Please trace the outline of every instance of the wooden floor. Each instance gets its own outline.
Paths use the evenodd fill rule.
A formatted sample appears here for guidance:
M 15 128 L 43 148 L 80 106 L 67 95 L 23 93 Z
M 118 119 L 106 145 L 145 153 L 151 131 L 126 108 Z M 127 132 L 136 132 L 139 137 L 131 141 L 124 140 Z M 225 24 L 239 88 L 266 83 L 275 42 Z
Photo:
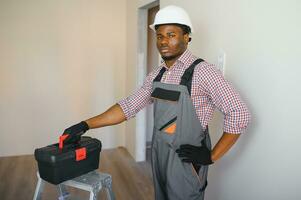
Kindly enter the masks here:
M 103 150 L 101 154 L 100 167 L 99 171 L 110 173 L 113 178 L 113 190 L 115 194 L 116 200 L 154 200 L 154 192 L 152 182 L 151 167 L 149 162 L 144 162 L 136 163 L 125 148 L 120 147 L 112 150 Z M 36 173 L 37 169 L 37 165 L 34 158 L 31 154 L 30 156 L 0 157 L 0 200 L 32 200 L 37 180 Z M 46 184 L 43 194 L 43 199 L 48 200 L 53 200 L 57 199 L 57 188 L 50 184 Z M 71 195 L 77 197 L 74 199 L 88 199 L 88 192 L 86 192 L 76 189 L 69 188 Z M 105 193 L 101 192 L 98 199 L 105 199 Z

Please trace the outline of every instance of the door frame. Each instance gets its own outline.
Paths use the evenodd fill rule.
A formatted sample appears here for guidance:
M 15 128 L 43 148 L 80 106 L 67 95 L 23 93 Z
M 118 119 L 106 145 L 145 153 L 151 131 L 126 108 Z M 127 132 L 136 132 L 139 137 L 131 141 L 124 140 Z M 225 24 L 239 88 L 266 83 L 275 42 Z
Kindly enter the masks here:
M 138 41 L 138 45 L 137 76 L 137 81 L 136 85 L 138 86 L 142 85 L 147 73 L 147 40 L 148 20 L 147 21 L 148 14 L 148 10 L 151 8 L 159 5 L 159 0 L 150 0 L 145 2 L 138 7 Z M 135 151 L 135 155 L 136 161 L 145 161 L 146 157 L 146 143 L 147 125 L 146 127 L 147 119 L 147 113 L 146 109 L 142 109 L 137 115 L 136 120 L 136 135 L 135 142 L 136 146 Z

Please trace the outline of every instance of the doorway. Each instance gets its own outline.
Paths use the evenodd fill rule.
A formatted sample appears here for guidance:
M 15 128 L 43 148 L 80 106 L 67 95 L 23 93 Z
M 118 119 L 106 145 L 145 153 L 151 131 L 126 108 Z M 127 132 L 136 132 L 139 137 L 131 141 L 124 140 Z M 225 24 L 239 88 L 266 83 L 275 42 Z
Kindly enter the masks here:
M 156 43 L 156 35 L 152 29 L 148 28 L 147 37 L 147 74 L 149 73 L 158 66 L 159 62 L 159 54 L 157 50 Z M 153 132 L 153 103 L 146 108 L 146 160 L 149 161 L 150 159 L 150 151 Z M 149 25 L 153 24 L 156 13 L 159 11 L 159 5 L 156 6 L 149 9 L 148 10 L 148 26 L 146 27 L 149 27 Z
M 159 62 L 159 58 L 158 53 L 156 47 L 156 38 L 155 33 L 148 26 L 153 23 L 155 15 L 159 9 L 159 0 L 154 0 L 149 2 L 145 5 L 141 5 L 138 10 L 138 42 L 137 79 L 137 86 L 142 85 L 144 80 L 148 73 L 158 66 Z M 148 150 L 150 147 L 153 129 L 153 110 L 152 105 L 148 105 L 145 109 L 141 110 L 136 116 L 136 130 L 135 153 L 136 161 L 145 161 L 147 156 L 149 155 Z

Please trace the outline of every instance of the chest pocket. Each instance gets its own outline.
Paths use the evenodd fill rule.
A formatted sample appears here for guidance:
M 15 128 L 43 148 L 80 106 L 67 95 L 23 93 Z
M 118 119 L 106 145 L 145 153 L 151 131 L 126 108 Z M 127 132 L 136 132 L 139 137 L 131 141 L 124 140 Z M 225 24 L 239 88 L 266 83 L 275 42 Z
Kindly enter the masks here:
M 176 129 L 176 123 L 177 117 L 175 117 L 173 118 L 161 127 L 159 130 L 165 132 L 166 134 L 173 135 L 175 133 Z

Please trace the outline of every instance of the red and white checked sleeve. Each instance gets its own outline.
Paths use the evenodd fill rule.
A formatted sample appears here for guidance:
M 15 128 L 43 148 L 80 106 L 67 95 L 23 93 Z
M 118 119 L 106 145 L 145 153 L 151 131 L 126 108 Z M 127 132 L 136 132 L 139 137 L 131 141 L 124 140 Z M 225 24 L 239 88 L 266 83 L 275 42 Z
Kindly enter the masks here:
M 159 72 L 160 68 L 157 68 L 157 69 L 150 73 L 145 79 L 143 85 L 134 92 L 134 93 L 118 102 L 124 113 L 127 120 L 133 117 L 142 109 L 149 104 L 152 103 L 151 97 L 152 89 L 152 84 L 154 79 Z
M 224 114 L 224 132 L 230 133 L 239 134 L 244 132 L 250 120 L 251 116 L 249 111 L 246 105 L 242 100 L 240 96 L 236 90 L 232 86 L 223 76 L 219 70 L 212 64 L 207 64 L 201 68 L 198 72 L 199 73 L 197 76 L 200 89 L 206 93 L 210 97 L 210 101 Z

